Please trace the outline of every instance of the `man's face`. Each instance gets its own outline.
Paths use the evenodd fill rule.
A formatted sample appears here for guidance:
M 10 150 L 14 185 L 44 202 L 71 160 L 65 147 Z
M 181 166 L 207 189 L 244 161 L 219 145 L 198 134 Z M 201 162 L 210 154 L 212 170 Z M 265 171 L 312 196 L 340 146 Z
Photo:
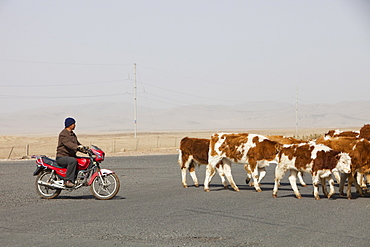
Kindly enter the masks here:
M 68 127 L 66 128 L 69 129 L 71 131 L 73 131 L 75 129 L 76 125 L 77 124 L 73 124 Z

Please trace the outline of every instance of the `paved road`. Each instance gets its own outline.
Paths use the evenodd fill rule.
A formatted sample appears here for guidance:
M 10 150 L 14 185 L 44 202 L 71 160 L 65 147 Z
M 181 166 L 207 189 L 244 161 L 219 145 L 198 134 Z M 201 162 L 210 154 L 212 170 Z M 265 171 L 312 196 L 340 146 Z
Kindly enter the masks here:
M 173 155 L 162 156 L 108 157 L 102 166 L 116 171 L 121 181 L 121 190 L 114 199 L 107 201 L 95 200 L 87 187 L 73 192 L 62 192 L 60 196 L 51 200 L 40 199 L 36 193 L 32 173 L 36 167 L 34 161 L 20 161 L 0 162 L 0 246 L 180 246 L 357 246 L 370 246 L 370 195 L 352 200 L 348 200 L 337 195 L 330 200 L 324 198 L 316 202 L 312 195 L 312 187 L 300 188 L 304 199 L 299 200 L 295 198 L 286 177 L 282 182 L 278 198 L 272 198 L 273 176 L 273 167 L 268 168 L 268 173 L 262 185 L 263 192 L 258 193 L 244 183 L 245 173 L 241 165 L 233 165 L 233 172 L 235 180 L 240 187 L 240 193 L 221 188 L 220 179 L 216 175 L 211 184 L 211 192 L 205 193 L 201 187 L 182 188 L 179 168 L 177 164 L 177 156 Z M 198 179 L 203 182 L 205 167 L 199 167 L 198 172 Z M 309 175 L 304 179 L 311 185 Z M 188 179 L 189 185 L 193 183 Z

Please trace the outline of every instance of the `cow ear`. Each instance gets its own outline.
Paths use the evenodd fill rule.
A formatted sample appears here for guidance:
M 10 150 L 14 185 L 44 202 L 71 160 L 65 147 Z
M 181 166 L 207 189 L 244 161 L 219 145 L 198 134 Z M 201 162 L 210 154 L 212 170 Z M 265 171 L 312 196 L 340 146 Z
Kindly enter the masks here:
M 338 161 L 339 159 L 340 161 L 341 153 L 337 153 L 339 154 L 335 155 L 335 157 Z
M 336 156 L 335 156 L 337 160 L 340 160 L 341 156 L 342 156 L 343 152 L 338 152 Z

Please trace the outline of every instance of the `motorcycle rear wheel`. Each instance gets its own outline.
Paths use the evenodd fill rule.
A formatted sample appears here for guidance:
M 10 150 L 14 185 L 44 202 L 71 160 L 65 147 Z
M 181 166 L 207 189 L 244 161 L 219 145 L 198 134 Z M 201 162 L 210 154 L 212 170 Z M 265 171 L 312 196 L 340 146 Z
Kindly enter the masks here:
M 48 183 L 49 183 L 54 180 L 58 180 L 58 177 L 50 171 L 43 171 L 37 176 L 35 186 L 36 184 L 36 190 L 40 197 L 46 199 L 52 199 L 56 197 L 60 194 L 61 190 L 62 189 L 57 189 L 49 187 L 44 185 L 41 185 L 37 182 L 40 181 Z
M 117 175 L 113 173 L 102 176 L 102 180 L 99 176 L 95 177 L 95 178 L 90 186 L 90 189 L 92 193 L 97 199 L 104 200 L 108 200 L 113 198 L 118 192 L 120 188 L 120 183 L 119 179 Z

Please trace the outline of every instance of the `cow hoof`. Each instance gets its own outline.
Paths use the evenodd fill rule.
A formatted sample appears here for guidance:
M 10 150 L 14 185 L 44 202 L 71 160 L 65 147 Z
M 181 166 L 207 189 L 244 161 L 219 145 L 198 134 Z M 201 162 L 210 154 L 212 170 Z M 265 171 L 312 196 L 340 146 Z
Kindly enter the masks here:
M 239 192 L 240 190 L 241 189 L 238 188 L 234 189 L 234 191 Z
M 188 188 L 188 186 L 187 185 L 183 185 L 184 188 Z
M 228 189 L 229 188 L 227 184 L 225 187 L 224 185 L 224 189 Z
M 251 179 L 246 179 L 246 184 L 249 184 L 250 180 Z
M 307 185 L 305 184 L 303 185 L 301 186 L 303 187 L 307 187 Z
M 195 184 L 195 187 L 199 187 L 199 184 Z
M 210 190 L 208 189 L 204 189 L 205 192 L 210 192 Z
M 298 200 L 299 199 L 302 199 L 302 196 L 298 195 L 300 196 L 296 196 Z
M 320 197 L 315 197 L 315 200 L 320 200 Z
M 273 195 L 275 194 L 271 195 L 274 197 L 272 198 L 277 198 L 277 195 Z
M 256 189 L 257 192 L 262 192 L 262 189 Z

